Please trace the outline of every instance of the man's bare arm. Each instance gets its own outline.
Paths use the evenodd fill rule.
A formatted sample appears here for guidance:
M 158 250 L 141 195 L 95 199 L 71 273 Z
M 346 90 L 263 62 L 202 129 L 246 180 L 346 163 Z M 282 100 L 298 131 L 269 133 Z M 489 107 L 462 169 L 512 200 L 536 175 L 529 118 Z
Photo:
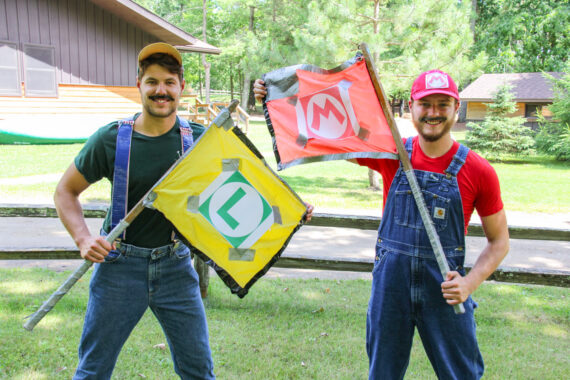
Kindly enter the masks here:
M 88 182 L 72 163 L 62 177 L 56 188 L 54 196 L 54 201 L 58 215 L 60 219 L 78 247 L 83 258 L 95 262 L 102 262 L 104 258 L 112 248 L 112 245 L 105 241 L 104 237 L 91 235 L 84 218 L 82 208 L 79 199 L 79 195 L 91 185 Z
M 508 252 L 509 248 L 509 235 L 505 211 L 504 209 L 494 214 L 481 218 L 483 230 L 487 239 L 487 244 L 479 256 L 470 272 L 465 277 L 461 277 L 458 272 L 454 271 L 449 272 L 446 281 L 441 284 L 444 297 L 451 306 L 465 301 L 469 295 L 473 293 L 479 286 L 484 281 L 493 273 L 502 261 Z

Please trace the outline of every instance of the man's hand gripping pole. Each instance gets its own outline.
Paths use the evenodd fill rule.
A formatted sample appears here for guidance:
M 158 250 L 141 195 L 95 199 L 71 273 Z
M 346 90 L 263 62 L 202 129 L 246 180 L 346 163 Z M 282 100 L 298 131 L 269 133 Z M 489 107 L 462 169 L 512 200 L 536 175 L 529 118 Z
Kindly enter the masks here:
M 444 281 L 446 280 L 447 274 L 450 270 L 438 235 L 428 211 L 409 158 L 404 146 L 385 93 L 379 79 L 368 49 L 367 44 L 361 43 L 359 48 L 362 52 L 380 104 L 384 112 L 397 148 L 398 154 L 406 176 L 410 184 L 415 201 L 418 208 L 437 262 Z M 465 309 L 462 303 L 453 306 L 456 314 L 461 314 L 465 313 Z

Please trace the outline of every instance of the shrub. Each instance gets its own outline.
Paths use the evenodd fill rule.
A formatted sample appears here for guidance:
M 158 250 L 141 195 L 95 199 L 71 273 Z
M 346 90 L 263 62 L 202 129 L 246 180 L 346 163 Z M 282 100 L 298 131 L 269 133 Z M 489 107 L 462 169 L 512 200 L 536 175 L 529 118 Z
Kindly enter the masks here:
M 554 155 L 557 160 L 570 160 L 570 66 L 570 62 L 567 66 L 565 75 L 561 79 L 556 79 L 550 75 L 544 74 L 552 81 L 555 95 L 553 103 L 549 108 L 552 112 L 554 116 L 554 121 L 539 117 L 540 130 L 536 137 L 536 141 L 537 149 L 541 152 Z
M 541 152 L 555 156 L 557 160 L 564 161 L 570 161 L 570 125 L 567 123 L 547 121 L 543 118 L 539 118 L 540 129 L 535 138 L 537 150 Z
M 466 137 L 469 147 L 488 157 L 493 157 L 497 158 L 507 154 L 528 154 L 533 153 L 534 141 L 532 137 L 532 130 L 528 127 L 524 125 L 525 119 L 521 117 L 508 117 L 507 115 L 516 112 L 516 103 L 512 101 L 513 97 L 511 90 L 511 86 L 505 84 L 499 88 L 493 99 L 493 103 L 487 104 L 488 114 L 481 124 L 471 122 L 467 124 L 468 130 Z

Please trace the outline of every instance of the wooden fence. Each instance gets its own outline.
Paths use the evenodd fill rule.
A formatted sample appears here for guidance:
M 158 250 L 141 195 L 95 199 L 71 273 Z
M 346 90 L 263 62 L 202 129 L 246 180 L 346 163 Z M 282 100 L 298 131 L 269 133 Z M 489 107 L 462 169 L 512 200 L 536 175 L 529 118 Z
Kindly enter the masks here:
M 179 108 L 177 113 L 179 116 L 184 117 L 191 121 L 199 123 L 203 125 L 208 126 L 213 119 L 218 115 L 222 108 L 230 106 L 228 102 L 218 102 L 204 103 L 195 95 L 183 95 L 181 98 Z M 250 116 L 243 108 L 238 105 L 235 112 L 231 116 L 238 126 L 244 125 L 240 127 L 245 134 L 247 134 L 249 129 L 249 122 Z
M 331 258 L 287 255 L 281 257 L 274 266 L 281 268 L 324 270 L 362 272 L 371 272 L 374 264 L 372 259 L 350 258 Z M 499 267 L 489 279 L 502 282 L 548 285 L 553 286 L 570 287 L 570 277 L 568 272 L 544 269 L 535 270 L 507 267 Z M 377 230 L 380 222 L 380 217 L 342 215 L 315 213 L 309 225 L 314 226 L 350 228 L 368 230 Z M 81 259 L 78 250 L 62 248 L 0 249 L 0 260 L 23 259 Z M 570 241 L 570 229 L 541 228 L 509 226 L 510 239 L 552 240 L 557 241 Z M 54 207 L 45 205 L 18 205 L 0 204 L 0 217 L 58 217 Z M 84 217 L 95 218 L 104 218 L 106 211 L 106 206 L 88 206 L 84 208 Z M 471 223 L 469 227 L 469 236 L 484 236 L 481 224 Z

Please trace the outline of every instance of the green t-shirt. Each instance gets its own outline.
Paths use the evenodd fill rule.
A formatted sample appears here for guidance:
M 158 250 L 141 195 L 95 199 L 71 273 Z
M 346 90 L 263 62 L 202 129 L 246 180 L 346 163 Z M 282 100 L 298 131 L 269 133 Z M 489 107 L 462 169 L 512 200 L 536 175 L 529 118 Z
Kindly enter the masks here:
M 172 165 L 182 153 L 182 143 L 178 120 L 174 126 L 165 134 L 155 137 L 149 137 L 133 131 L 132 136 L 128 186 L 128 210 L 132 209 L 135 205 Z M 115 152 L 118 127 L 119 122 L 115 121 L 97 130 L 88 140 L 75 159 L 75 164 L 78 170 L 90 184 L 106 177 L 112 184 L 114 170 Z M 148 248 L 153 248 L 169 244 L 172 236 L 173 226 L 159 211 L 145 208 L 133 221 L 126 231 L 125 243 Z M 201 124 L 190 123 L 193 133 L 194 142 L 206 130 Z M 109 211 L 103 225 L 103 229 L 109 233 L 110 228 L 111 216 Z

